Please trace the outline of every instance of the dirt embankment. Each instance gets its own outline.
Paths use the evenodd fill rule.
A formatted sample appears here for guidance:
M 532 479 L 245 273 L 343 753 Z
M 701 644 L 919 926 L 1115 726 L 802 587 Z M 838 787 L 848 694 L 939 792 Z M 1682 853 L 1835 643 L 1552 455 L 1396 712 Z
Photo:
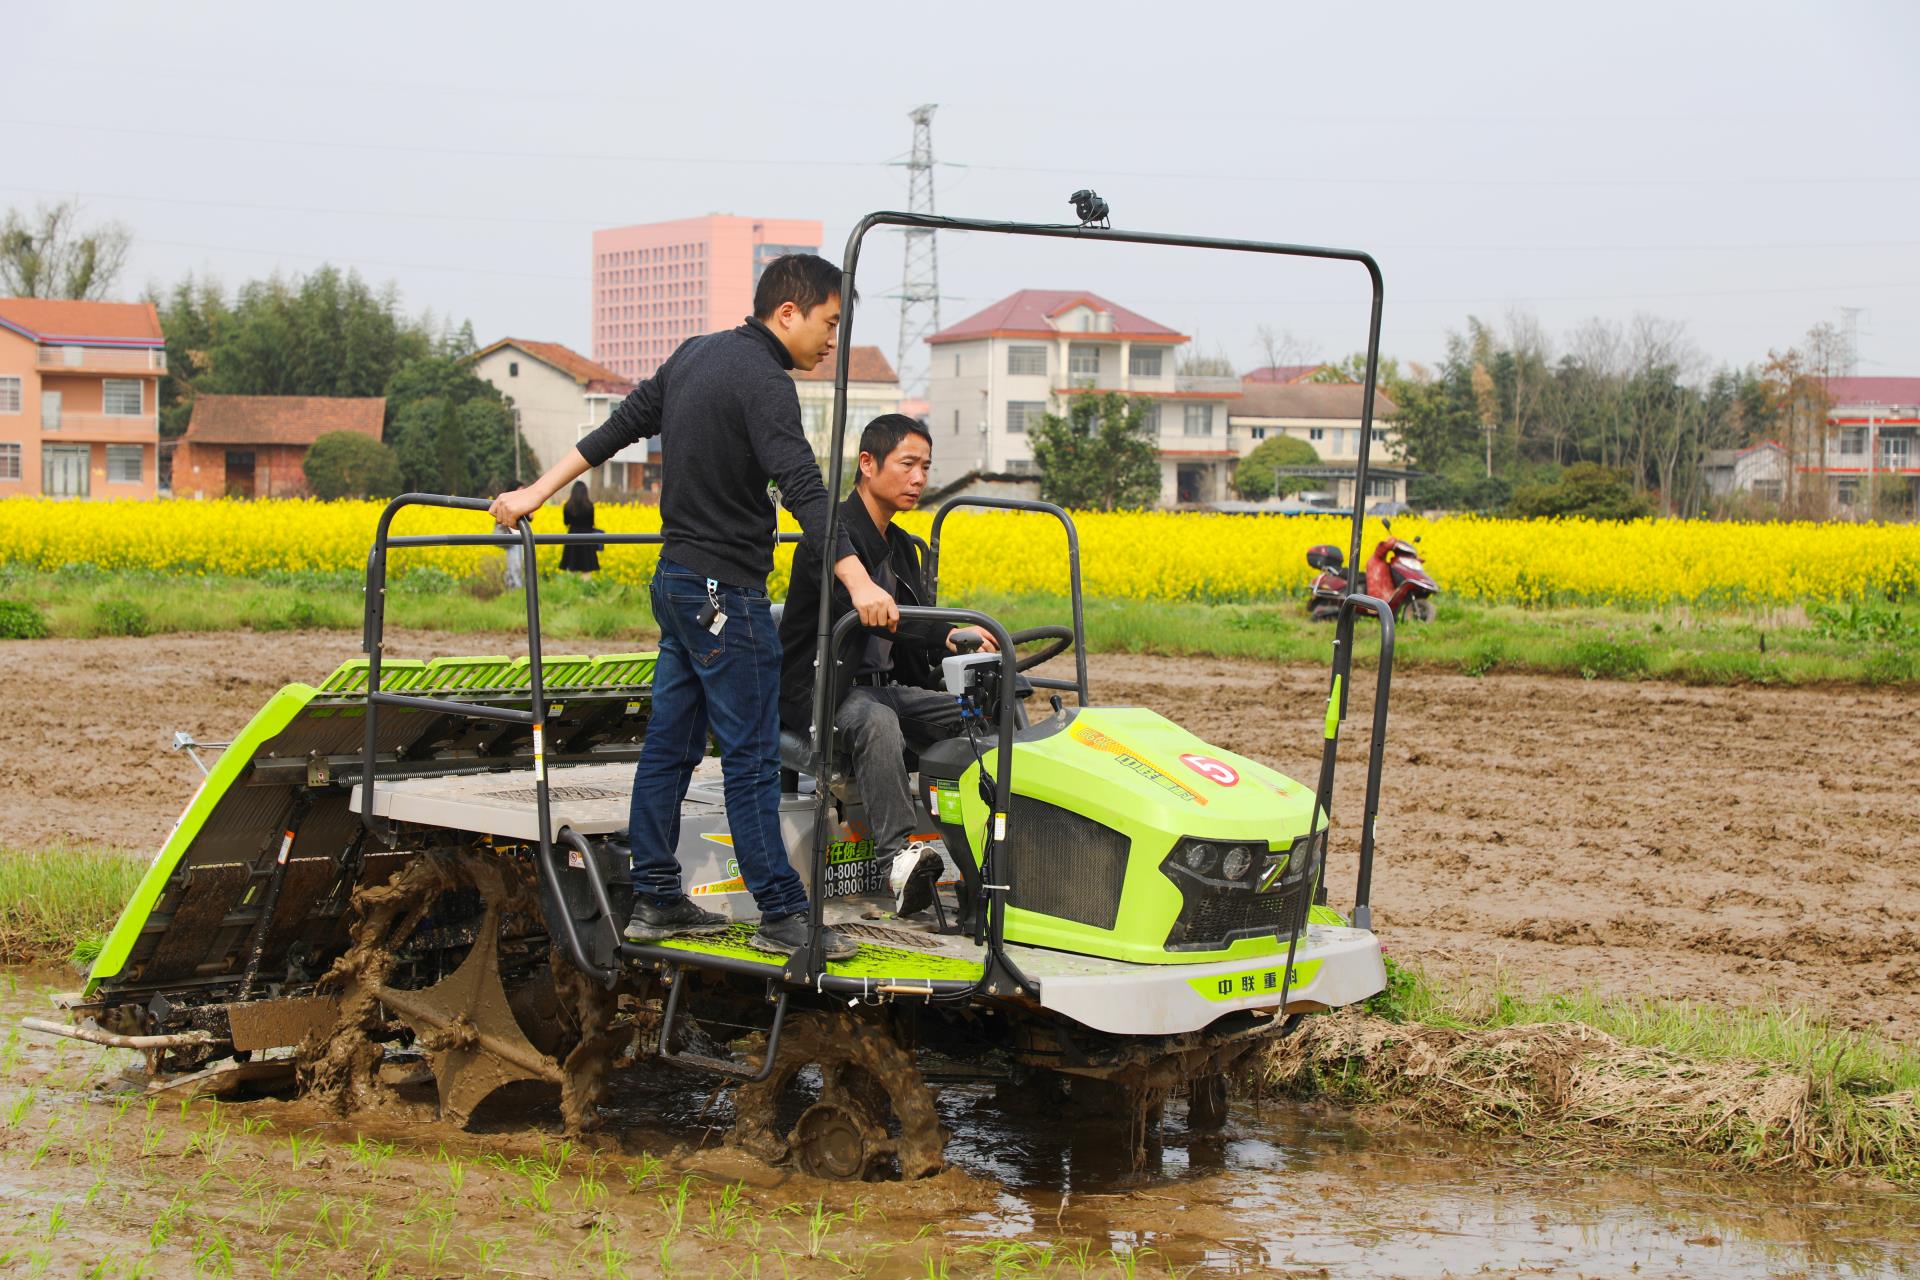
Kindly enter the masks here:
M 1920 1038 L 1920 726 L 1912 697 L 1896 692 L 1717 689 L 1511 676 L 1477 679 L 1418 670 L 1397 679 L 1386 756 L 1374 897 L 1377 926 L 1389 951 L 1443 974 L 1481 972 L 1496 962 L 1525 984 L 1728 1001 L 1796 1004 L 1903 1039 Z M 317 679 L 357 651 L 352 637 L 326 632 L 9 643 L 0 647 L 0 675 L 28 706 L 0 763 L 0 844 L 23 848 L 59 841 L 103 842 L 146 851 L 159 843 L 198 777 L 190 761 L 165 749 L 176 728 L 213 741 L 231 735 L 283 682 Z M 1317 769 L 1324 670 L 1211 659 L 1185 660 L 1107 655 L 1092 659 L 1095 700 L 1144 704 L 1178 719 L 1212 742 L 1312 780 Z M 1368 713 L 1363 676 L 1346 733 L 1332 889 L 1336 905 L 1350 898 Z M 511 639 L 411 632 L 392 637 L 393 656 L 514 651 Z

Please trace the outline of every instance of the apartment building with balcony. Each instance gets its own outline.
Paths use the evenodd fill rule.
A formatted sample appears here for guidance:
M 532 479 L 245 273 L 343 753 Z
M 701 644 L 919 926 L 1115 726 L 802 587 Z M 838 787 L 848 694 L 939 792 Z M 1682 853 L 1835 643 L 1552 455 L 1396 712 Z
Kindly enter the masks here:
M 523 436 L 537 457 L 538 466 L 526 465 L 522 477 L 530 481 L 543 469 L 562 459 L 588 433 L 600 425 L 635 385 L 616 371 L 560 344 L 504 337 L 465 358 L 474 375 L 498 389 L 507 399 Z M 657 442 L 641 440 L 623 450 L 588 476 L 591 488 L 597 497 L 657 494 L 659 484 Z M 563 489 L 553 500 L 562 503 L 567 495 Z
M 167 369 L 164 337 L 155 308 L 148 304 L 0 298 L 0 497 L 21 494 L 84 498 L 152 498 L 157 491 L 158 411 L 159 384 Z
M 591 358 L 625 378 L 637 380 L 650 376 L 681 342 L 697 334 L 735 327 L 751 313 L 753 291 L 767 263 L 788 252 L 818 253 L 823 227 L 818 220 L 754 218 L 716 215 L 594 231 L 592 238 Z
M 1227 498 L 1235 453 L 1229 434 L 1226 406 L 1242 392 L 1236 377 L 1192 377 L 1177 373 L 1179 353 L 1190 337 L 1086 290 L 1022 290 L 933 335 L 927 418 L 934 441 L 933 487 L 950 484 L 971 473 L 1019 475 L 1035 471 L 1027 429 L 1044 415 L 1062 413 L 1070 396 L 1083 391 L 1116 391 L 1145 406 L 1146 420 L 1156 435 L 1162 475 L 1160 502 L 1164 507 L 1211 503 Z
M 1864 518 L 1876 515 L 1920 520 L 1920 377 L 1840 377 L 1826 380 L 1825 448 L 1796 460 L 1799 472 L 1823 476 L 1834 514 Z

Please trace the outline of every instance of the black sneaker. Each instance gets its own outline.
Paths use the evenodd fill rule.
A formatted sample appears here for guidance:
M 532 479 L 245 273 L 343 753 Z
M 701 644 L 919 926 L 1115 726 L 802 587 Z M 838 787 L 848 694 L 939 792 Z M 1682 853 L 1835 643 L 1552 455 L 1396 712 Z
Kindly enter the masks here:
M 708 935 L 725 931 L 732 923 L 728 917 L 699 907 L 688 897 L 683 895 L 669 906 L 661 907 L 644 898 L 637 902 L 623 935 L 628 942 L 649 943 L 673 937 Z
M 804 912 L 761 919 L 750 942 L 755 948 L 782 954 L 793 954 L 808 940 L 808 917 Z M 821 939 L 826 961 L 849 960 L 858 953 L 858 944 L 830 929 L 822 929 Z

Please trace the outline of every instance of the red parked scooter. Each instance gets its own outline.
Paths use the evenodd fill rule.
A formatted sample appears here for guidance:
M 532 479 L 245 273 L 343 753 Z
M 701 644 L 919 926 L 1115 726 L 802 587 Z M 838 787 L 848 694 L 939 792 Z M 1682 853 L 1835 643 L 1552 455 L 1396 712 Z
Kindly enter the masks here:
M 1418 537 L 1411 543 L 1391 536 L 1390 520 L 1381 521 L 1389 536 L 1378 542 L 1366 566 L 1366 594 L 1386 601 L 1397 620 L 1409 612 L 1420 621 L 1432 621 L 1436 611 L 1432 598 L 1440 589 L 1425 569 L 1416 546 Z M 1348 575 L 1340 549 L 1326 543 L 1309 548 L 1305 558 L 1310 566 L 1321 571 L 1313 581 L 1309 603 L 1310 617 L 1316 621 L 1330 621 L 1338 618 L 1341 598 L 1347 589 Z

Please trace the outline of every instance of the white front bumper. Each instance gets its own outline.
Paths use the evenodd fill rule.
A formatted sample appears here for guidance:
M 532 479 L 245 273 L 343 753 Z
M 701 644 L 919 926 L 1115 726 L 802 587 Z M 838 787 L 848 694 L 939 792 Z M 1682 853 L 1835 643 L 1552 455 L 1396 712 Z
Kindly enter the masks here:
M 1284 956 L 1190 965 L 1170 964 L 1141 965 L 1020 947 L 1009 949 L 1018 965 L 1040 985 L 1041 1004 L 1095 1030 L 1118 1035 L 1165 1035 L 1196 1031 L 1231 1012 L 1280 1006 Z M 1385 973 L 1377 937 L 1366 929 L 1314 925 L 1295 953 L 1293 981 L 1286 984 L 1286 1003 L 1338 1007 L 1361 1001 L 1385 988 Z

